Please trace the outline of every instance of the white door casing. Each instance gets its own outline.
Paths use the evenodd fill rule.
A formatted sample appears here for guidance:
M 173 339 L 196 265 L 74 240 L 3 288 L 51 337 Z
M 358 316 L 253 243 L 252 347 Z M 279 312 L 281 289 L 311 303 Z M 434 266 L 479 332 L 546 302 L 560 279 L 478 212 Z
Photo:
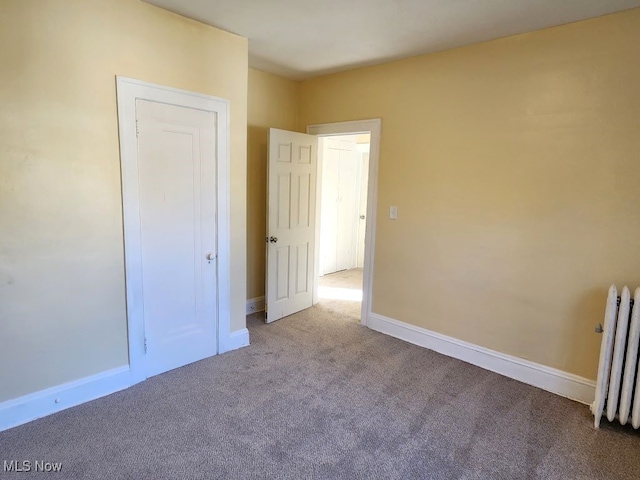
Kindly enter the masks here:
M 221 353 L 236 347 L 230 331 L 230 257 L 229 170 L 230 166 L 229 143 L 229 104 L 227 100 L 117 76 L 118 123 L 119 127 L 125 249 L 125 266 L 130 383 L 134 384 L 147 378 L 148 374 L 145 346 L 145 329 L 143 275 L 143 252 L 144 242 L 141 233 L 141 187 L 146 188 L 139 183 L 138 140 L 136 133 L 136 103 L 142 100 L 209 112 L 215 116 L 213 150 L 215 158 L 214 170 L 209 172 L 208 179 L 214 186 L 214 203 L 205 208 L 213 207 L 217 230 L 215 236 L 217 247 L 210 252 L 214 255 L 211 265 L 202 255 L 208 252 L 199 252 L 200 266 L 204 269 L 212 267 L 217 271 L 217 284 L 202 286 L 208 290 L 213 289 L 214 308 L 218 326 L 214 328 L 214 350 Z
M 311 307 L 313 302 L 314 256 L 315 251 L 317 158 L 318 142 L 316 136 L 276 129 L 270 129 L 268 139 L 267 209 L 266 266 L 266 321 L 271 322 L 305 309 Z
M 216 244 L 215 141 L 214 137 L 216 117 L 214 112 L 210 112 L 138 99 L 136 103 L 138 142 L 138 171 L 142 265 L 143 307 L 146 348 L 146 377 L 152 376 L 216 354 L 217 349 L 216 328 Z

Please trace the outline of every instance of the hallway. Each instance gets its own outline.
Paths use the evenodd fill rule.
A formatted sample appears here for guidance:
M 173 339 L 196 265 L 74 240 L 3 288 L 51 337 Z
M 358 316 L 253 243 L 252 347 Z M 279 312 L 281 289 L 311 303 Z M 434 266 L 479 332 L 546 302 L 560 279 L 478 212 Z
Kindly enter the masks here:
M 363 270 L 360 268 L 355 268 L 334 273 L 319 277 L 319 286 L 318 290 L 319 298 L 319 303 L 316 307 L 328 310 L 331 313 L 341 316 L 346 320 L 354 321 L 360 321 L 361 317 L 362 288 L 363 282 Z

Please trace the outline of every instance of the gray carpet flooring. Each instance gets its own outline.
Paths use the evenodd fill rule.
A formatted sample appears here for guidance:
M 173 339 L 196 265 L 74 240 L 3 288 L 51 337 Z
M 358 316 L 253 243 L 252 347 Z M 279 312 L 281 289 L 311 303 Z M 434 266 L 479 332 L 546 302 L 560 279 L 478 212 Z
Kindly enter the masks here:
M 362 327 L 358 322 L 358 304 L 329 299 L 306 311 L 265 326 L 259 313 L 248 317 L 252 345 L 162 374 L 121 392 L 0 433 L 0 460 L 19 460 L 63 462 L 62 473 L 34 474 L 43 478 L 86 479 L 576 479 L 640 479 L 640 432 L 608 423 L 594 431 L 588 407 Z M 32 475 L 0 473 L 1 478 L 26 478 Z

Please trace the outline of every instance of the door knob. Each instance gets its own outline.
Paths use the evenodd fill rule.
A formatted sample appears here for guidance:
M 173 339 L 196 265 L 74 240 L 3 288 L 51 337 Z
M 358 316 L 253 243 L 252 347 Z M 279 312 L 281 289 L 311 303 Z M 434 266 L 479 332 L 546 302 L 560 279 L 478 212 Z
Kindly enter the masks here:
M 278 239 L 277 237 L 271 236 L 269 239 L 270 243 L 277 243 Z
M 215 259 L 215 255 L 211 252 L 207 252 L 205 255 L 205 257 L 209 262 Z
M 365 215 L 360 215 L 359 219 L 360 218 L 362 220 L 366 219 L 365 218 Z

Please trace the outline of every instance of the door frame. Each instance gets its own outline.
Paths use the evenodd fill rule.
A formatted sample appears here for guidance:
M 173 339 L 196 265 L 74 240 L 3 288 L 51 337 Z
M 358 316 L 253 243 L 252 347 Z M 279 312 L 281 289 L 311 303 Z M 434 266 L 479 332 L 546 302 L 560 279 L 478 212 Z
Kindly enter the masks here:
M 145 333 L 144 328 L 143 306 L 141 238 L 139 210 L 137 131 L 136 122 L 136 100 L 140 99 L 216 113 L 216 129 L 214 133 L 216 140 L 216 181 L 217 283 L 216 353 L 221 353 L 229 349 L 230 339 L 230 187 L 230 150 L 229 100 L 155 84 L 116 75 L 117 104 L 120 147 L 120 158 L 122 189 L 122 204 L 124 239 L 124 252 L 129 363 L 131 385 L 146 379 Z
M 377 206 L 378 186 L 378 173 L 381 131 L 381 118 L 307 125 L 307 133 L 321 137 L 338 135 L 370 133 L 370 144 L 369 171 L 367 190 L 367 208 L 365 234 L 365 244 L 363 278 L 363 293 L 361 313 L 361 324 L 367 326 L 372 310 L 372 296 Z M 314 267 L 313 304 L 318 303 L 319 246 L 320 222 L 316 221 L 316 240 Z M 317 196 L 321 195 L 321 188 L 322 156 L 318 151 L 318 180 L 316 192 Z M 318 218 L 318 206 L 315 214 Z

